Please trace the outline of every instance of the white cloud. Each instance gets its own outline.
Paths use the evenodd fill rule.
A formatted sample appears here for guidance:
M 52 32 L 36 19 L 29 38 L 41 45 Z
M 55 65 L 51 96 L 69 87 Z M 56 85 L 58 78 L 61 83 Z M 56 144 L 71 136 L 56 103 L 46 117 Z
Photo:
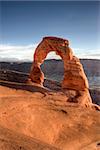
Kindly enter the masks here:
M 16 59 L 21 61 L 26 60 L 31 60 L 32 62 L 33 58 L 33 55 L 37 46 L 37 44 L 21 45 L 18 46 L 14 45 L 16 46 L 8 44 L 6 45 L 0 45 L 0 59 L 2 60 L 6 58 L 11 59 Z M 73 49 L 75 48 L 72 48 L 74 52 L 75 55 L 80 58 L 96 59 L 100 59 L 100 52 L 99 48 L 98 50 L 84 50 L 77 48 Z M 46 59 L 60 59 L 60 57 L 59 56 L 54 53 L 56 52 L 51 52 L 48 54 Z
M 35 49 L 37 45 L 38 44 L 32 44 L 28 45 L 20 46 L 6 45 L 0 45 L 0 57 L 3 58 L 7 57 L 6 58 L 8 57 L 9 58 L 16 58 L 20 60 L 28 59 L 31 60 L 33 59 L 33 56 Z
M 76 48 L 74 49 L 73 50 L 76 56 L 80 58 L 93 59 L 100 59 L 100 49 L 94 49 L 96 50 L 91 49 L 87 49 L 83 50 L 83 49 Z
M 2 45 L 1 43 L 0 48 L 0 53 L 2 51 L 6 51 L 11 50 L 9 51 L 14 50 L 12 51 L 17 50 L 25 50 L 30 49 L 37 46 L 37 44 L 33 44 L 21 46 L 17 46 L 6 44 L 8 45 Z

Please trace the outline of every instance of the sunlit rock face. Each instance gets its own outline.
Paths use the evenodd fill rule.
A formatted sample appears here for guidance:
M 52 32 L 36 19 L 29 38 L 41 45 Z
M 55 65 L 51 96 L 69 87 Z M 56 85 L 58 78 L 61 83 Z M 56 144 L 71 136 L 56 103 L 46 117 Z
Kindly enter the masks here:
M 32 65 L 30 74 L 30 78 L 32 82 L 37 83 L 41 85 L 43 84 L 44 80 L 44 75 L 42 71 L 41 70 L 40 66 L 44 61 L 49 52 L 54 51 L 55 51 L 57 55 L 59 55 L 62 59 L 64 63 L 64 77 L 62 83 L 62 88 L 73 89 L 77 90 L 81 90 L 88 89 L 88 82 L 86 77 L 82 66 L 78 58 L 74 56 L 72 50 L 69 46 L 69 41 L 65 39 L 54 37 L 45 37 L 37 47 L 34 54 L 34 60 Z
M 89 88 L 88 81 L 85 74 L 81 63 L 80 62 L 80 61 L 77 57 L 73 56 L 71 60 L 65 60 L 64 63 L 64 78 L 62 82 L 62 87 L 65 88 L 73 89 L 78 90 L 84 90 Z

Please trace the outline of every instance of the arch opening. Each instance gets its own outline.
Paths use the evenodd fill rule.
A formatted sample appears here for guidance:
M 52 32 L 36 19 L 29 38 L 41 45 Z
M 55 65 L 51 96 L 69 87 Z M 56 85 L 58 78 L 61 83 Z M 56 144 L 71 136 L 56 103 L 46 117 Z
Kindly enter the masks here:
M 60 59 L 61 60 L 62 59 L 60 55 L 57 55 L 55 51 L 50 51 L 47 55 L 45 60 L 53 60 L 51 59 L 59 60 Z
M 42 64 L 40 65 L 41 69 L 44 74 L 44 78 L 55 81 L 62 83 L 61 82 L 63 78 L 64 72 L 64 65 L 62 60 L 60 56 L 58 56 L 55 52 L 51 51 L 53 52 L 49 52 L 46 58 Z

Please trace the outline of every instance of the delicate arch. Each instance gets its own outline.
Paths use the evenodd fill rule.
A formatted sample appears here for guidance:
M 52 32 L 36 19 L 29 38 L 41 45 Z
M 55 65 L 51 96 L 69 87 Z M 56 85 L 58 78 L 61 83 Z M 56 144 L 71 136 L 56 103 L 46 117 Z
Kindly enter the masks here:
M 64 63 L 64 77 L 62 83 L 62 88 L 76 89 L 85 90 L 83 89 L 88 88 L 88 82 L 86 77 L 82 66 L 78 58 L 74 56 L 73 55 L 72 49 L 69 46 L 69 42 L 68 40 L 56 37 L 44 37 L 40 44 L 37 47 L 34 54 L 34 58 L 31 69 L 30 75 L 29 77 L 31 81 L 39 84 L 42 85 L 44 81 L 44 75 L 42 71 L 41 70 L 40 66 L 44 61 L 48 53 L 52 51 L 55 51 L 57 55 L 59 55 L 62 59 Z
M 52 51 L 55 51 L 57 55 L 58 55 L 63 59 L 65 56 L 68 57 L 70 51 L 71 55 L 69 57 L 73 56 L 72 55 L 72 52 L 70 48 L 68 47 L 69 45 L 69 41 L 67 40 L 55 37 L 45 37 L 37 47 L 34 54 L 34 62 L 43 63 L 43 62 L 45 59 L 48 53 Z M 69 59 L 71 58 L 66 58 Z

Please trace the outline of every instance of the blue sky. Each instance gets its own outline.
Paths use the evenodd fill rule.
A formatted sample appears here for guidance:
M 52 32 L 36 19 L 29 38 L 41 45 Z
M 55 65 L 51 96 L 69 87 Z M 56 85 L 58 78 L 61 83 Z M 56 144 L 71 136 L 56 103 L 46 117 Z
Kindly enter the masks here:
M 70 47 L 72 47 L 74 52 L 78 57 L 83 58 L 100 58 L 100 5 L 100 1 L 45 1 L 0 1 L 0 58 L 16 58 L 21 60 L 24 59 L 28 59 L 32 60 L 34 51 L 37 45 L 42 39 L 45 36 L 56 36 L 65 38 L 69 40 L 70 42 Z M 58 58 L 53 54 L 55 53 L 51 53 L 48 57 L 49 58 Z

